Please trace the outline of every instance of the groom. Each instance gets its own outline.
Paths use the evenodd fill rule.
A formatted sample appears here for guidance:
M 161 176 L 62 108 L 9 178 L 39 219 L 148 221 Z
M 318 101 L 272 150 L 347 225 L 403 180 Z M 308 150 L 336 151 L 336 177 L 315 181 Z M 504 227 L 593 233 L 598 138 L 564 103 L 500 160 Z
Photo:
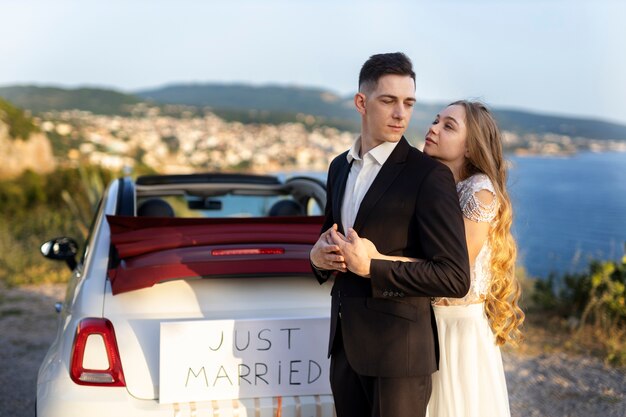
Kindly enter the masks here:
M 415 77 L 410 60 L 402 53 L 372 55 L 362 67 L 359 78 L 359 90 L 353 99 L 361 118 L 361 133 L 350 149 L 333 160 L 328 173 L 324 231 L 310 253 L 314 273 L 321 284 L 337 271 L 332 293 L 331 323 L 329 347 L 331 358 L 330 379 L 338 417 L 383 417 L 424 416 L 431 391 L 431 375 L 438 367 L 437 332 L 429 296 L 464 297 L 470 286 L 468 258 L 462 217 L 452 174 L 448 168 L 409 145 L 403 135 L 409 123 L 415 101 Z M 348 232 L 351 227 L 362 237 L 371 240 L 383 255 L 420 258 L 423 262 L 398 262 L 370 259 L 347 242 L 332 240 Z M 348 239 L 357 235 L 351 232 Z

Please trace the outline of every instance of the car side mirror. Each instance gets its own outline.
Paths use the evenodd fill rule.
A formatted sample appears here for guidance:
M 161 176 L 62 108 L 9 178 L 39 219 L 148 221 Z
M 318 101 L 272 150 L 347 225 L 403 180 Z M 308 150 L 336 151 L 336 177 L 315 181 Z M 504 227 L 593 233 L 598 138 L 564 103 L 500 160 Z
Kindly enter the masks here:
M 72 271 L 78 266 L 75 258 L 78 251 L 78 244 L 74 239 L 66 237 L 58 237 L 46 242 L 41 245 L 40 250 L 44 257 L 55 260 L 64 260 Z

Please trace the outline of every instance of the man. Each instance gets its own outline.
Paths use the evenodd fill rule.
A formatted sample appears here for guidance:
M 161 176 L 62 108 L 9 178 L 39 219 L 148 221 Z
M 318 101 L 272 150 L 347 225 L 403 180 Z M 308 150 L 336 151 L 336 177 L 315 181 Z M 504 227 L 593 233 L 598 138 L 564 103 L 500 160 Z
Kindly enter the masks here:
M 463 222 L 453 178 L 449 169 L 410 146 L 403 136 L 411 117 L 415 98 L 415 77 L 410 60 L 402 53 L 373 55 L 362 67 L 359 78 L 359 91 L 353 99 L 361 118 L 361 134 L 349 150 L 333 160 L 328 171 L 326 217 L 322 232 L 310 255 L 314 273 L 322 284 L 334 273 L 338 274 L 333 285 L 329 350 L 331 357 L 330 379 L 338 417 L 380 417 L 424 416 L 431 391 L 431 375 L 438 367 L 438 351 L 436 327 L 429 296 L 462 297 L 468 292 L 470 283 L 468 259 Z M 383 255 L 419 258 L 423 262 L 405 262 L 367 259 L 340 239 L 351 229 L 346 240 L 359 235 L 372 241 Z

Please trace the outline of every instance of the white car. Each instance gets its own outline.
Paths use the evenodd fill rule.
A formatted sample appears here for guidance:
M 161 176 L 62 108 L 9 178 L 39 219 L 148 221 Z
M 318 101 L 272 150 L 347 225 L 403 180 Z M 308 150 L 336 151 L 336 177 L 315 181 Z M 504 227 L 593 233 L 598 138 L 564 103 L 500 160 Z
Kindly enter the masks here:
M 272 176 L 225 174 L 199 174 L 124 178 L 113 181 L 106 190 L 99 205 L 82 255 L 76 260 L 78 244 L 68 237 L 52 239 L 41 246 L 43 256 L 67 262 L 73 273 L 64 303 L 56 305 L 60 315 L 58 333 L 40 368 L 37 381 L 37 416 L 42 417 L 102 416 L 251 416 L 333 416 L 334 408 L 328 381 L 327 341 L 330 306 L 329 286 L 320 286 L 311 274 L 308 254 L 319 233 L 325 201 L 325 187 L 319 180 L 297 177 L 284 181 Z

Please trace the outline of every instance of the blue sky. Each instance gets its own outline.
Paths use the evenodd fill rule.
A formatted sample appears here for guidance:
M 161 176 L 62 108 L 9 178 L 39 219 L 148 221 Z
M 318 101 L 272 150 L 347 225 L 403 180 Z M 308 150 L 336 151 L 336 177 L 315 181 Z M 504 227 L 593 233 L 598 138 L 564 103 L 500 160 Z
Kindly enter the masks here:
M 322 87 L 341 94 L 354 93 L 359 69 L 370 54 L 402 50 L 412 58 L 417 74 L 417 97 L 424 102 L 445 102 L 460 98 L 479 98 L 494 106 L 603 119 L 626 124 L 626 52 L 626 2 L 605 0 L 443 0 L 431 1 L 231 0 L 227 1 L 91 0 L 20 1 L 0 0 L 0 86 L 30 83 L 73 87 L 82 85 L 112 87 L 125 92 L 177 82 L 238 82 Z

